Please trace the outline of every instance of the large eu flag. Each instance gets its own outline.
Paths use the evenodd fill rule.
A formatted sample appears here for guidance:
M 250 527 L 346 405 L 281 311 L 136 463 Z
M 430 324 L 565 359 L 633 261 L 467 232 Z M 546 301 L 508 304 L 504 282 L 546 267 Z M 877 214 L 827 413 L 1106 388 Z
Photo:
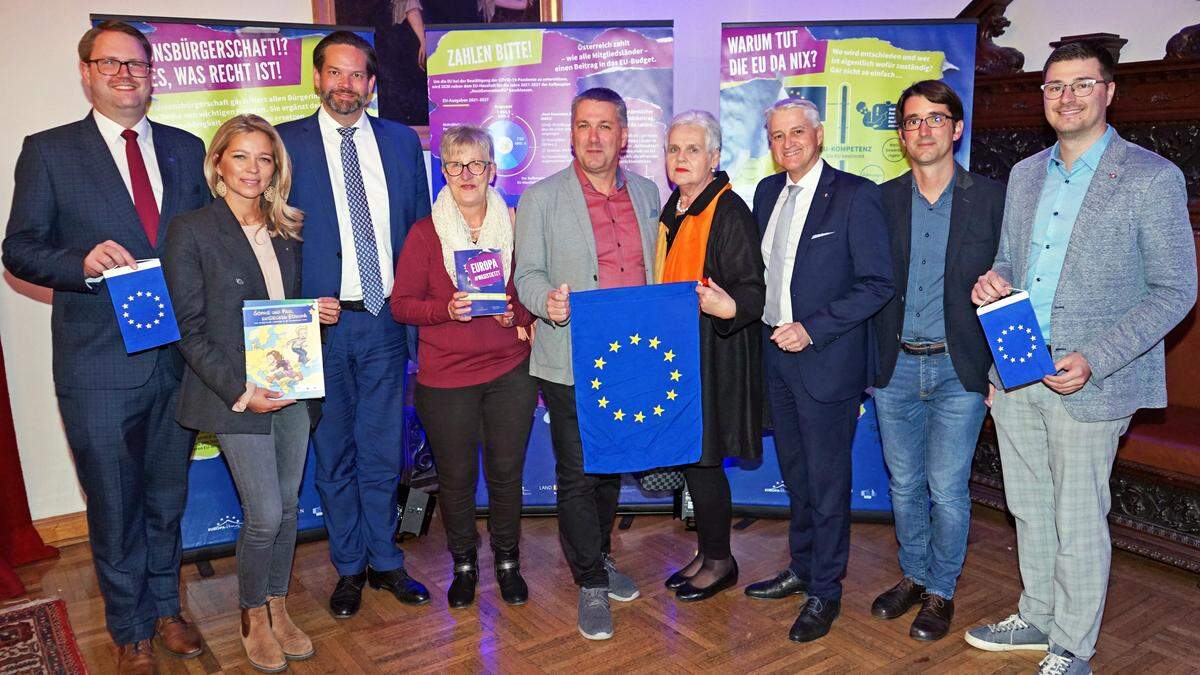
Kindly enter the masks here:
M 138 270 L 122 267 L 107 270 L 104 275 L 127 352 L 134 353 L 180 340 L 178 327 L 159 259 L 138 260 Z
M 571 293 L 572 352 L 579 431 L 582 439 L 585 472 L 593 473 L 619 473 L 695 463 L 700 457 L 703 432 L 699 358 L 699 308 L 693 282 L 575 292 Z

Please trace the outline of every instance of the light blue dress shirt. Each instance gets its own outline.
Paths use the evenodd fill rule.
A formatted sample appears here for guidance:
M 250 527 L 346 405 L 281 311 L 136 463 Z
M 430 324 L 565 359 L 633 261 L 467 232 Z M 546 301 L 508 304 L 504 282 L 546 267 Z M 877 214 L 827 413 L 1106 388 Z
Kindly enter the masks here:
M 905 342 L 944 342 L 946 337 L 944 318 L 944 282 L 953 195 L 956 182 L 957 170 L 935 203 L 929 203 L 921 193 L 915 179 L 912 185 L 910 258 L 902 337 Z
M 1029 269 L 1026 285 L 1045 342 L 1052 343 L 1051 320 L 1053 303 L 1068 245 L 1075 222 L 1100 160 L 1116 131 L 1110 125 L 1103 136 L 1078 158 L 1068 172 L 1061 158 L 1060 147 L 1056 142 L 1047 166 L 1046 180 L 1041 191 L 1032 230 Z

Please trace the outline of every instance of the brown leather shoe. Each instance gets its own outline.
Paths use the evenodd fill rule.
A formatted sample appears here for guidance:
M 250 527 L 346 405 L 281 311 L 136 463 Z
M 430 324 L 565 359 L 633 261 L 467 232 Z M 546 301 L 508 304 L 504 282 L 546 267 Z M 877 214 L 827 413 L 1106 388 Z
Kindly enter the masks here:
M 922 597 L 922 606 L 915 618 L 910 629 L 910 637 L 920 641 L 932 641 L 939 640 L 947 634 L 954 614 L 954 605 L 953 600 L 931 593 L 924 593 Z
M 266 604 L 255 608 L 241 609 L 241 639 L 250 665 L 263 672 L 279 672 L 287 669 L 288 663 L 283 651 L 270 626 L 268 609 Z
M 155 624 L 155 634 L 161 638 L 164 648 L 174 656 L 182 658 L 191 658 L 199 655 L 202 650 L 202 638 L 197 629 L 188 622 L 180 615 L 158 618 Z
M 120 646 L 118 656 L 118 675 L 156 675 L 158 671 L 156 664 L 151 640 L 146 639 L 137 642 Z
M 295 625 L 287 611 L 286 604 L 286 598 L 282 596 L 268 597 L 268 615 L 272 631 L 280 645 L 286 658 L 290 660 L 303 660 L 312 656 L 315 651 L 311 639 L 300 629 Z
M 873 603 L 871 609 L 872 615 L 879 619 L 891 620 L 903 615 L 912 607 L 920 603 L 926 589 L 908 577 L 904 578 L 892 588 L 878 596 Z

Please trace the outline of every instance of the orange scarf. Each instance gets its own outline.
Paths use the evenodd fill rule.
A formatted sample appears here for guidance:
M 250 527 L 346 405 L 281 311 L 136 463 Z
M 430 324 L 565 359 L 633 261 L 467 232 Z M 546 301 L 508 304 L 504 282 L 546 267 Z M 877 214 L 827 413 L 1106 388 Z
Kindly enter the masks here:
M 710 201 L 706 208 L 697 215 L 685 215 L 668 253 L 667 244 L 668 227 L 660 221 L 655 260 L 655 283 L 663 283 L 702 280 L 708 240 L 717 203 L 723 193 L 731 189 L 731 184 L 726 184 Z

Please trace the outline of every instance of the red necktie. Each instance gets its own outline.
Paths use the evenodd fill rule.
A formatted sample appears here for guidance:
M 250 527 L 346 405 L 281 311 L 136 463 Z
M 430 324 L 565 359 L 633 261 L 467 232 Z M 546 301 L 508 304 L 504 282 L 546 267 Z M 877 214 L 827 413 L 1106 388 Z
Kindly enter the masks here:
M 144 160 L 139 146 L 137 142 L 138 133 L 131 129 L 126 129 L 120 134 L 125 140 L 126 158 L 129 171 L 135 209 L 142 223 L 143 228 L 152 247 L 156 246 L 157 233 L 159 220 L 159 211 Z

